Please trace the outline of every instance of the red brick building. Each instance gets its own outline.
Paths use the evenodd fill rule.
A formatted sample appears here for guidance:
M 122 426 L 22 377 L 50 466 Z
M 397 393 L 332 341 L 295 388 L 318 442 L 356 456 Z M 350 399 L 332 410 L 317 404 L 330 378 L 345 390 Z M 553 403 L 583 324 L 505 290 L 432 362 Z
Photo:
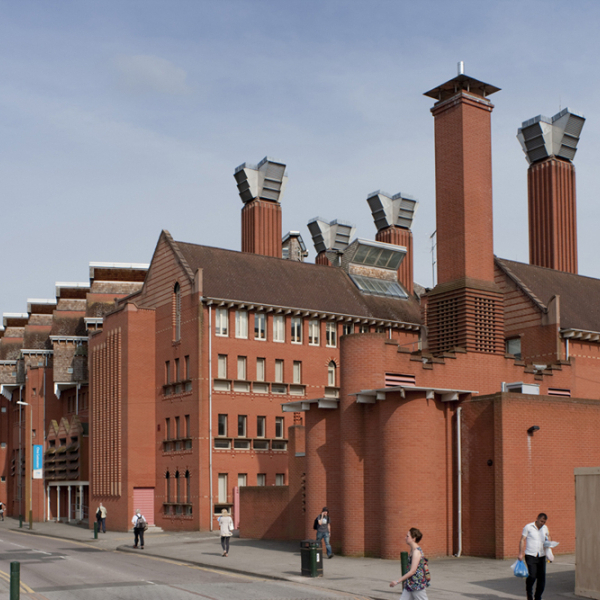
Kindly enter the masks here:
M 600 311 L 600 281 L 577 275 L 574 154 L 584 119 L 567 111 L 526 121 L 518 132 L 529 162 L 530 265 L 504 260 L 493 255 L 490 99 L 499 89 L 462 74 L 425 94 L 434 100 L 438 285 L 427 291 L 413 282 L 411 225 L 417 202 L 408 195 L 374 192 L 367 199 L 377 229 L 376 240 L 353 239 L 354 227 L 339 220 L 312 219 L 308 224 L 317 250 L 316 264 L 304 263 L 305 246 L 297 231 L 282 237 L 281 215 L 286 165 L 272 159 L 236 168 L 235 177 L 243 204 L 241 253 L 178 241 L 163 230 L 145 276 L 129 277 L 130 288 L 99 300 L 101 319 L 89 320 L 94 289 L 62 288 L 56 308 L 33 304 L 27 315 L 6 315 L 0 349 L 3 404 L 13 419 L 2 419 L 0 433 L 8 442 L 4 456 L 5 472 L 23 445 L 23 420 L 18 420 L 17 394 L 32 405 L 36 431 L 45 431 L 46 475 L 67 472 L 66 500 L 34 480 L 34 498 L 49 509 L 34 508 L 35 518 L 53 518 L 60 498 L 70 505 L 78 481 L 69 454 L 89 455 L 89 507 L 104 502 L 113 529 L 128 529 L 134 509 L 140 507 L 150 522 L 165 529 L 210 529 L 219 510 L 232 507 L 242 535 L 277 538 L 310 536 L 314 517 L 326 503 L 334 516 L 333 546 L 338 552 L 397 558 L 405 530 L 414 525 L 424 530 L 428 555 L 460 553 L 500 557 L 515 554 L 521 527 L 543 509 L 561 552 L 574 551 L 574 469 L 600 463 Z M 54 398 L 35 404 L 45 378 L 53 380 Z M 78 405 L 83 392 L 88 403 L 72 416 L 69 403 Z M 28 358 L 39 345 L 44 360 Z M 9 482 L 6 499 L 17 498 Z

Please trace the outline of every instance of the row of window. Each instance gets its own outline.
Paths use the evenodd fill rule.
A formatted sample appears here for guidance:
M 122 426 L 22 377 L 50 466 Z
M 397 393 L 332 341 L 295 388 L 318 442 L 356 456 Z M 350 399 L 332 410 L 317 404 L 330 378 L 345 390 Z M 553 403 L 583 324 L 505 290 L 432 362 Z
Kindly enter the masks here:
M 217 379 L 233 379 L 228 376 L 228 355 L 223 354 L 219 354 L 217 361 Z M 246 356 L 237 356 L 237 381 L 248 381 L 248 360 Z M 256 363 L 255 377 L 252 381 L 263 382 L 266 380 L 266 359 L 258 356 Z M 274 383 L 284 383 L 284 359 L 275 359 L 274 364 Z M 302 384 L 302 361 L 293 361 L 292 378 L 292 384 Z M 336 362 L 330 361 L 327 368 L 328 375 L 327 380 L 327 386 L 336 386 Z
M 187 354 L 181 362 L 179 358 L 174 358 L 173 365 L 170 360 L 165 362 L 165 384 L 168 385 L 174 383 L 186 381 L 191 379 L 190 372 L 190 358 Z
M 261 438 L 267 437 L 267 418 L 264 416 L 257 416 L 256 421 L 256 426 L 255 435 L 248 436 L 248 417 L 245 415 L 238 415 L 237 420 L 237 437 L 242 438 L 252 437 Z M 218 414 L 218 424 L 217 435 L 220 437 L 228 437 L 228 414 Z M 284 417 L 275 417 L 275 438 L 283 439 L 285 432 L 285 424 Z
M 249 313 L 245 310 L 235 310 L 235 337 L 241 339 L 249 339 Z M 229 337 L 229 308 L 217 308 L 215 318 L 215 331 L 217 336 Z M 290 342 L 298 344 L 303 344 L 304 329 L 303 318 L 299 316 L 292 316 L 290 320 L 289 328 Z M 286 317 L 282 315 L 274 315 L 272 321 L 272 329 L 271 338 L 273 342 L 286 342 L 286 333 L 285 329 Z M 267 341 L 267 313 L 258 312 L 253 314 L 254 318 L 254 335 L 253 339 Z M 308 323 L 307 333 L 309 345 L 319 346 L 321 342 L 321 321 L 312 318 Z M 335 321 L 326 321 L 325 326 L 325 346 L 330 347 L 337 347 L 338 325 Z M 343 323 L 342 328 L 342 335 L 355 333 L 355 323 Z M 361 324 L 358 328 L 358 333 L 369 333 L 369 325 Z

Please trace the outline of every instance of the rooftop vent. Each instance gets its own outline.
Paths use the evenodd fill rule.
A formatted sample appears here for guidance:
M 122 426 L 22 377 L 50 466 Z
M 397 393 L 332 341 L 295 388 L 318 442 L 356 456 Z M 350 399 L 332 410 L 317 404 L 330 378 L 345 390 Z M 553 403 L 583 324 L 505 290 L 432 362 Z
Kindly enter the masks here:
M 379 190 L 372 193 L 367 197 L 367 201 L 371 209 L 374 221 L 378 231 L 394 226 L 410 229 L 418 206 L 418 201 L 410 195 L 399 193 L 392 196 L 386 192 Z
M 581 131 L 585 121 L 584 117 L 571 112 L 567 107 L 551 118 L 540 115 L 524 122 L 518 132 L 517 137 L 526 155 L 527 160 L 530 164 L 549 157 L 556 157 L 572 161 L 575 155 Z
M 338 220 L 328 222 L 319 217 L 315 217 L 307 225 L 312 237 L 315 248 L 318 253 L 332 250 L 342 254 L 349 244 L 351 238 L 354 234 L 356 227 L 352 224 Z
M 266 157 L 256 165 L 244 163 L 236 168 L 234 173 L 240 197 L 244 203 L 248 203 L 255 199 L 259 199 L 274 202 L 279 202 L 283 194 L 288 179 L 285 173 L 286 165 L 272 158 Z

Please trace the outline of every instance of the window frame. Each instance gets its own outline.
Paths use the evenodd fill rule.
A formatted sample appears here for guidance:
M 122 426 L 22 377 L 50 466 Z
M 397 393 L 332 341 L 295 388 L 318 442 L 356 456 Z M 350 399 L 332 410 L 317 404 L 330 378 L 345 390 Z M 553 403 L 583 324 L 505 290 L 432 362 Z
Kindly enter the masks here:
M 281 417 L 277 416 L 279 417 L 275 417 L 275 439 L 285 439 L 284 431 L 285 425 L 285 417 Z
M 229 337 L 229 308 L 217 308 L 215 312 L 215 335 L 221 337 Z
M 219 354 L 217 358 L 217 379 L 228 379 L 227 375 L 228 359 L 228 355 L 224 354 Z
M 300 361 L 293 361 L 293 384 L 301 384 L 302 382 L 302 362 Z
M 273 315 L 273 342 L 280 343 L 285 343 L 285 315 Z
M 274 383 L 284 383 L 284 359 L 275 359 L 275 366 Z
M 313 320 L 309 320 L 308 328 L 308 333 L 309 345 L 314 346 L 320 346 L 320 326 L 321 324 L 319 320 L 311 319 Z M 316 331 L 316 336 L 314 335 Z
M 266 416 L 257 416 L 257 428 L 256 437 L 259 438 L 265 438 L 266 436 Z
M 248 311 L 243 309 L 235 310 L 235 339 L 248 339 Z
M 247 356 L 237 356 L 237 380 L 242 381 L 247 381 Z
M 247 415 L 238 415 L 238 419 L 237 436 L 239 438 L 247 438 Z M 242 433 L 239 432 L 242 431 Z
M 303 344 L 303 337 L 302 333 L 303 325 L 303 321 L 302 317 L 297 316 L 293 316 L 290 320 L 291 344 Z
M 217 433 L 217 437 L 227 437 L 228 427 L 228 414 L 218 414 Z M 223 433 L 220 432 L 223 431 Z
M 267 317 L 266 313 L 262 312 L 256 312 L 254 315 L 254 339 L 260 341 L 267 341 Z M 258 328 L 259 324 L 262 324 L 262 327 Z
M 337 348 L 337 322 L 333 321 L 327 321 L 326 324 L 326 333 L 325 337 L 326 341 L 326 347 Z

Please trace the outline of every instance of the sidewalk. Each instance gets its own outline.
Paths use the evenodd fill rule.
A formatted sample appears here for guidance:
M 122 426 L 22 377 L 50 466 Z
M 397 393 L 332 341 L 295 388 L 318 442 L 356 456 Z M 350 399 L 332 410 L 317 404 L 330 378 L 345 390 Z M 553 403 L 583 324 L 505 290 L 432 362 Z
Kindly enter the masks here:
M 180 562 L 267 578 L 288 580 L 379 600 L 397 600 L 401 592 L 400 588 L 389 589 L 389 581 L 400 576 L 400 561 L 369 558 L 353 558 L 338 556 L 324 562 L 324 577 L 309 578 L 300 576 L 300 543 L 232 538 L 229 558 L 222 557 L 218 534 L 206 532 L 154 532 L 150 530 L 146 533 L 145 550 L 133 549 L 133 534 L 122 532 L 98 533 L 98 540 L 93 540 L 93 530 L 63 523 L 35 523 L 31 532 L 25 523 L 20 530 L 16 520 L 8 519 L 0 527 L 35 535 L 42 535 L 92 544 L 103 549 L 143 553 Z M 456 600 L 461 599 L 488 600 L 521 599 L 525 597 L 524 581 L 513 576 L 510 567 L 513 561 L 462 557 L 429 560 L 433 583 L 427 592 L 431 600 Z M 555 563 L 548 565 L 546 590 L 543 600 L 563 600 L 567 598 L 578 598 L 574 594 L 575 568 L 573 555 L 557 556 Z

